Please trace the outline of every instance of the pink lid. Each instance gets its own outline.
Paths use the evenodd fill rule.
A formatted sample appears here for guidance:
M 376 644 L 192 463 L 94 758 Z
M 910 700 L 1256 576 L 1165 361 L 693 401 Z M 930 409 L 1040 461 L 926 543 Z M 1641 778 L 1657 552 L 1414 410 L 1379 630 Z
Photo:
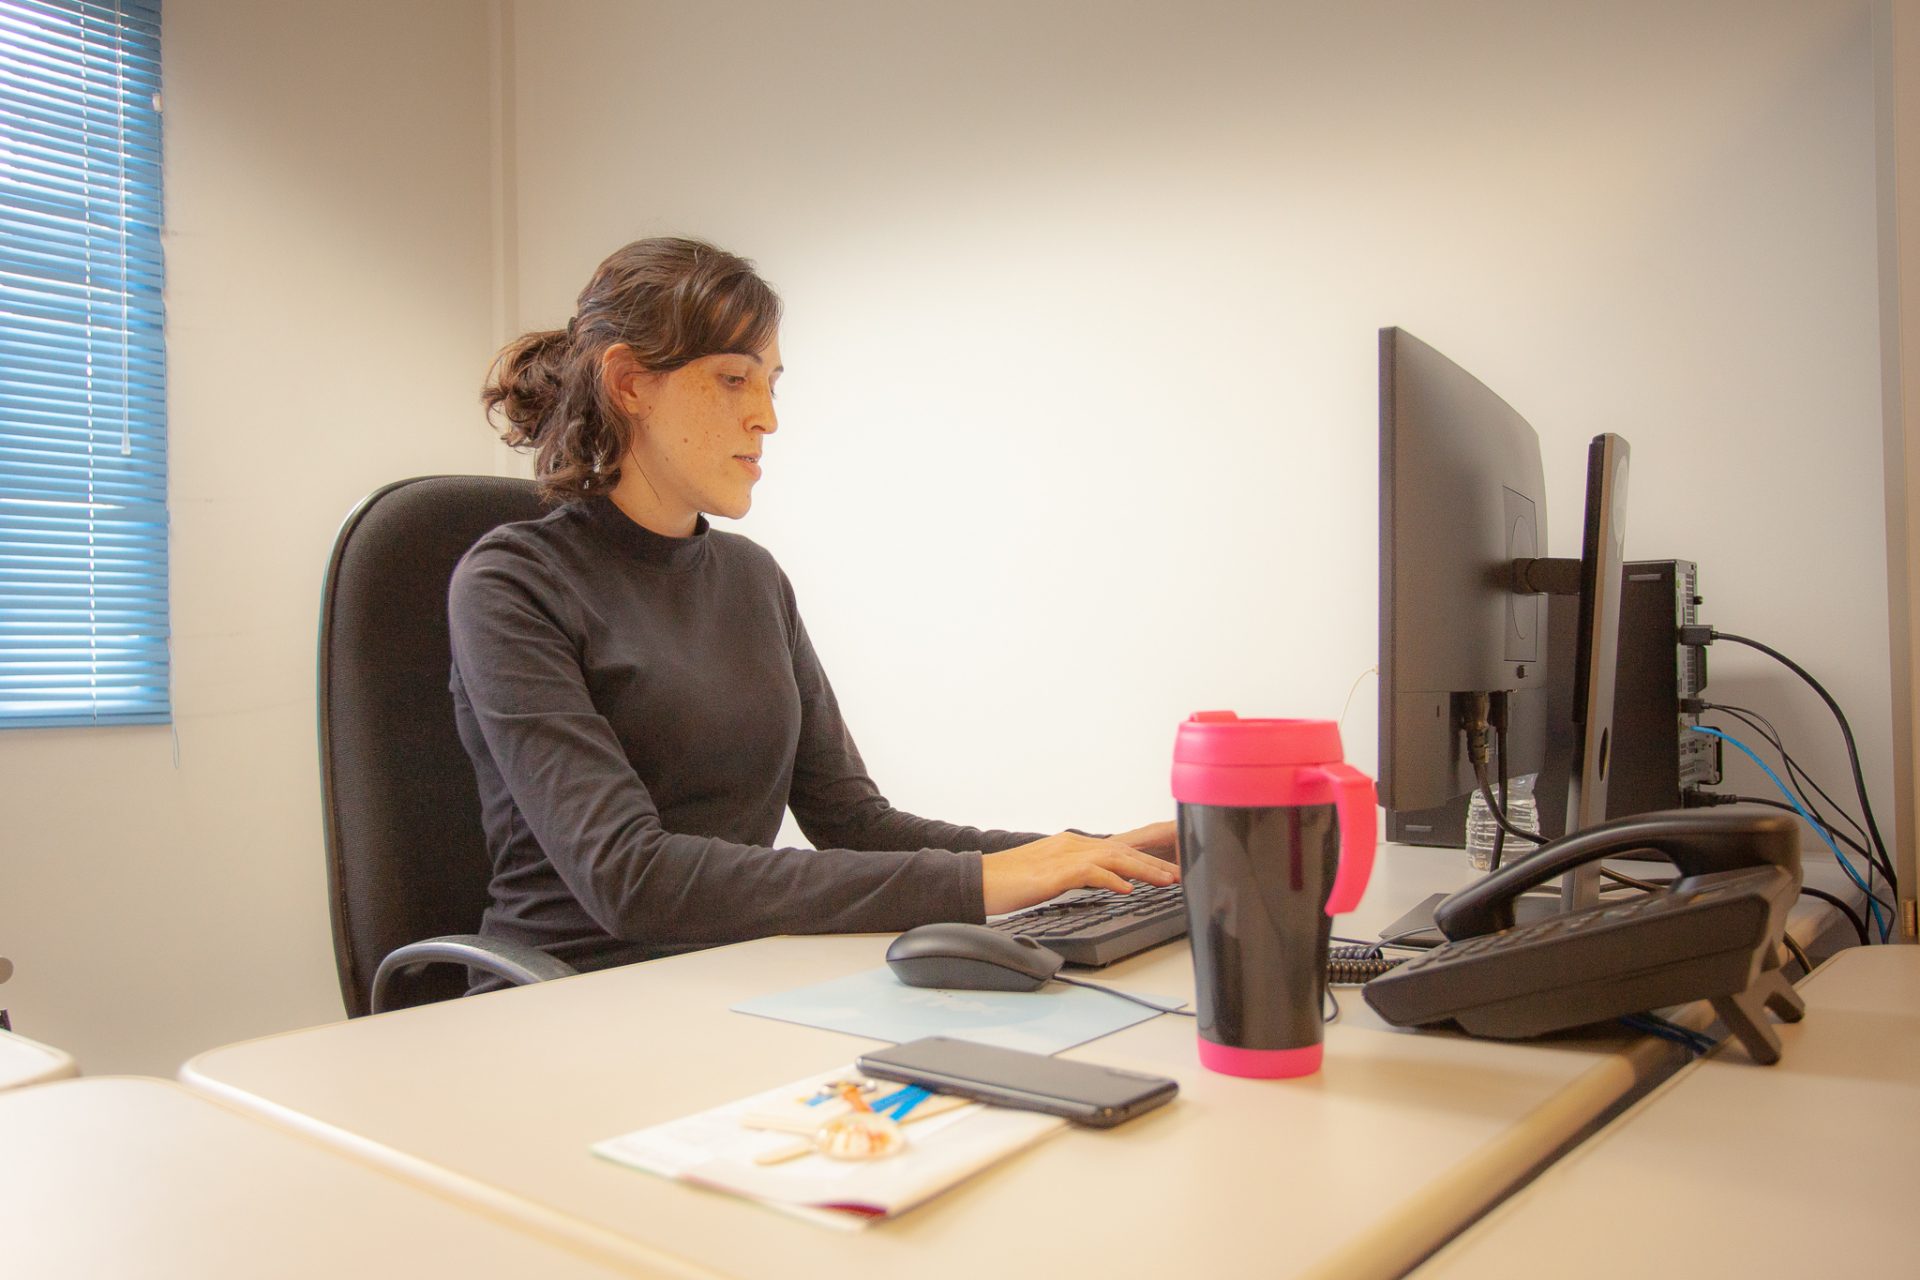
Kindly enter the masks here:
M 1344 757 L 1337 722 L 1326 720 L 1240 718 L 1232 711 L 1205 711 L 1196 713 L 1179 727 L 1174 758 L 1176 765 L 1235 766 L 1314 765 L 1341 761 Z

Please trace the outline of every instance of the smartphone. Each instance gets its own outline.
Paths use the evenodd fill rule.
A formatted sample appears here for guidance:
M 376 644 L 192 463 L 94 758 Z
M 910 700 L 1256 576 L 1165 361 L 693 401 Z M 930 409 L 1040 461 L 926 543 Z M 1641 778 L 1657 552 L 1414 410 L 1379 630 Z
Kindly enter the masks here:
M 924 1086 L 932 1090 L 993 1104 L 1063 1116 L 1074 1123 L 1099 1128 L 1112 1127 L 1169 1101 L 1179 1088 L 1173 1079 L 945 1037 L 927 1037 L 859 1057 L 857 1068 L 870 1077 Z

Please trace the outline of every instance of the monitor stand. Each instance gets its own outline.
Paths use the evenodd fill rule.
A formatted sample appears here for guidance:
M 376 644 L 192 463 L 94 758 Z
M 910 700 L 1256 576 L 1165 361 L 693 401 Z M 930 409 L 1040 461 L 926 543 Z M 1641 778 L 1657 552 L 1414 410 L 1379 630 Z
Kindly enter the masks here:
M 1435 947 L 1446 941 L 1434 923 L 1434 907 L 1450 895 L 1436 892 L 1381 930 L 1381 941 L 1412 947 Z M 1515 926 L 1522 926 L 1553 916 L 1563 914 L 1567 909 L 1558 889 L 1549 891 L 1522 894 L 1514 900 Z

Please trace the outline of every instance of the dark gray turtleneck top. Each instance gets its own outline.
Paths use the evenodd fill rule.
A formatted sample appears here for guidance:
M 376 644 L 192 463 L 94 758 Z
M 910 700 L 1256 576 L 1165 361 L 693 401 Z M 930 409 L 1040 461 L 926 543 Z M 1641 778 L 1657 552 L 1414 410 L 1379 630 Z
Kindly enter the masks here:
M 983 919 L 980 853 L 1010 848 L 1038 836 L 949 825 L 894 810 L 868 776 L 798 614 L 791 585 L 768 552 L 742 536 L 710 530 L 703 518 L 691 538 L 666 538 L 637 525 L 604 497 L 561 507 L 541 520 L 503 526 L 480 540 L 457 568 L 451 585 L 452 687 L 460 736 L 475 766 L 494 875 L 481 933 L 534 945 L 584 970 L 765 935 L 899 930 L 930 921 Z M 789 805 L 815 850 L 771 848 Z

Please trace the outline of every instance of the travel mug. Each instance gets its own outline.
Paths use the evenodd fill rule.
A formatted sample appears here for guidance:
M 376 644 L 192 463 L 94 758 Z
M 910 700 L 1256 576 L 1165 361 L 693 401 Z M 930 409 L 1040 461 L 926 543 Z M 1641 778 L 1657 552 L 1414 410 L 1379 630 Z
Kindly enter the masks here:
M 1323 1011 L 1331 917 L 1357 907 L 1370 875 L 1375 847 L 1375 796 L 1372 781 L 1343 761 L 1338 725 L 1331 721 L 1238 718 L 1233 712 L 1201 712 L 1184 722 L 1177 733 L 1172 779 L 1196 987 L 1200 1060 L 1207 1068 L 1227 1074 L 1267 1078 L 1309 1075 L 1321 1066 Z

